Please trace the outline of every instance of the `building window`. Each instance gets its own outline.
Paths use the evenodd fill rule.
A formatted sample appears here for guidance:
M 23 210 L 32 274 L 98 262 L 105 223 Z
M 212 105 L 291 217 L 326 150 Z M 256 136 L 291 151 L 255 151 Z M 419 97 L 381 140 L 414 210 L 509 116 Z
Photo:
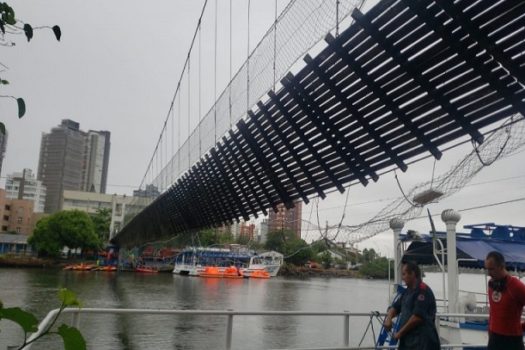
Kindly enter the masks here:
M 18 224 L 22 223 L 23 218 L 22 217 L 18 217 L 17 219 L 17 223 L 20 223 Z
M 21 228 L 20 227 L 16 227 L 16 231 L 17 233 L 21 233 Z
M 9 210 L 8 211 L 11 209 L 10 206 L 11 205 L 5 205 L 5 210 Z
M 9 226 L 2 226 L 2 231 L 7 231 L 8 227 Z
M 9 221 L 9 216 L 5 215 L 4 215 L 3 219 L 5 220 L 3 221 Z

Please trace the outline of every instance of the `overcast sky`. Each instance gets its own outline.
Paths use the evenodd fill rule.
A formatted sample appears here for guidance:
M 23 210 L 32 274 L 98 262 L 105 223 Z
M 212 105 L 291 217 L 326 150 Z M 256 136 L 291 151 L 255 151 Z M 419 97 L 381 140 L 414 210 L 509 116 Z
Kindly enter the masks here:
M 10 136 L 1 176 L 26 168 L 37 170 L 41 132 L 47 132 L 65 118 L 77 120 L 83 130 L 108 130 L 112 133 L 108 185 L 108 193 L 128 194 L 140 184 L 168 110 L 203 2 L 195 0 L 131 1 L 127 0 L 109 1 L 55 0 L 51 1 L 10 1 L 18 17 L 34 26 L 59 24 L 64 35 L 58 43 L 50 30 L 38 30 L 29 44 L 22 35 L 15 37 L 16 47 L 2 47 L 2 63 L 9 68 L 0 77 L 11 82 L 1 94 L 25 98 L 28 114 L 21 120 L 17 119 L 16 103 L 8 99 L 0 99 L 0 110 Z M 499 161 L 479 174 L 471 183 L 491 182 L 468 187 L 439 204 L 430 207 L 434 214 L 448 208 L 460 209 L 525 197 L 525 172 L 524 153 L 515 156 Z M 401 195 L 392 174 L 387 174 L 377 183 L 371 183 L 365 188 L 359 185 L 350 188 L 349 202 L 344 223 L 351 225 L 366 221 L 391 200 Z M 524 201 L 511 204 L 464 212 L 461 224 L 492 222 L 525 226 Z M 233 66 L 235 72 L 246 57 L 247 24 L 246 0 L 233 0 Z M 219 1 L 218 63 L 220 71 L 218 79 L 219 92 L 224 88 L 228 75 L 229 50 L 227 34 L 229 29 L 228 1 Z M 252 0 L 250 42 L 253 48 L 274 20 L 274 0 Z M 335 193 L 319 204 L 320 222 L 336 223 L 341 219 L 345 196 Z M 425 161 L 412 166 L 398 177 L 405 189 L 431 178 L 433 161 Z M 468 145 L 446 153 L 436 166 L 436 175 L 446 171 L 472 148 Z M 391 255 L 391 235 L 389 231 L 365 242 L 360 247 L 371 247 Z M 209 60 L 213 53 L 211 22 L 215 1 L 210 1 L 205 23 L 209 37 L 203 39 L 203 53 Z M 406 225 L 421 231 L 428 231 L 427 220 L 418 220 Z M 317 222 L 315 208 L 312 216 L 310 206 L 304 206 L 302 218 Z M 286 5 L 288 0 L 278 0 L 279 13 Z M 316 232 L 304 232 L 309 240 L 315 238 Z M 444 229 L 441 219 L 436 218 L 437 229 Z M 207 84 L 214 84 L 209 76 Z

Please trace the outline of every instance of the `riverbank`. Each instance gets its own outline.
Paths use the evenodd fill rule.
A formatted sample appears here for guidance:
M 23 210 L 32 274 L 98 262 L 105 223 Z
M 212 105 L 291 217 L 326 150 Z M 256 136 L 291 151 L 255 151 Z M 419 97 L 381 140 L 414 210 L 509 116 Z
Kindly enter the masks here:
M 38 268 L 59 267 L 63 264 L 61 262 L 50 259 L 46 259 L 29 256 L 20 256 L 7 254 L 0 256 L 0 267 L 7 267 Z
M 353 270 L 313 268 L 297 266 L 286 264 L 281 267 L 279 272 L 279 276 L 288 277 L 306 278 L 313 277 L 349 278 L 367 278 L 357 271 Z M 0 267 L 33 268 L 61 268 L 68 264 L 80 263 L 82 260 L 69 260 L 66 262 L 61 260 L 47 259 L 28 256 L 19 256 L 7 254 L 0 257 Z M 168 270 L 164 270 L 161 272 L 172 272 L 172 267 Z
M 316 277 L 324 277 L 347 278 L 360 278 L 364 277 L 357 271 L 353 270 L 333 269 L 333 268 L 328 269 L 303 267 L 286 264 L 281 267 L 279 272 L 279 276 L 288 277 L 297 277 L 301 278 Z

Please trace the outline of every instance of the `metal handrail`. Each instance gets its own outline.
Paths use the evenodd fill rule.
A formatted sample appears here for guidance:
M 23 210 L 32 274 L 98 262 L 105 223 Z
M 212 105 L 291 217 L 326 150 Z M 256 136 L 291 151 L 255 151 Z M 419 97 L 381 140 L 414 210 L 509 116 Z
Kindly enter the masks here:
M 349 347 L 350 341 L 350 317 L 369 317 L 373 315 L 385 316 L 387 313 L 369 312 L 351 312 L 347 311 L 335 312 L 301 311 L 246 311 L 224 310 L 183 310 L 161 309 L 128 309 L 106 308 L 67 308 L 62 311 L 62 314 L 72 314 L 72 325 L 78 328 L 81 314 L 129 314 L 152 315 L 186 315 L 215 316 L 227 316 L 225 349 L 230 350 L 232 345 L 233 325 L 234 316 L 306 316 L 343 317 L 343 348 L 314 348 L 318 350 L 341 349 L 351 350 L 382 349 L 395 349 L 396 347 L 389 346 L 373 347 Z M 46 316 L 38 326 L 38 330 L 29 337 L 27 341 L 31 341 L 47 330 L 59 312 L 59 309 L 52 309 Z M 436 317 L 471 317 L 473 314 L 453 313 L 438 313 Z M 465 347 L 466 345 L 443 344 L 442 348 L 448 349 Z M 489 314 L 476 314 L 476 317 L 488 318 Z M 23 348 L 23 350 L 30 349 L 31 343 Z M 468 347 L 485 346 L 486 344 L 481 345 L 468 345 Z M 298 350 L 314 350 L 312 349 L 295 349 Z

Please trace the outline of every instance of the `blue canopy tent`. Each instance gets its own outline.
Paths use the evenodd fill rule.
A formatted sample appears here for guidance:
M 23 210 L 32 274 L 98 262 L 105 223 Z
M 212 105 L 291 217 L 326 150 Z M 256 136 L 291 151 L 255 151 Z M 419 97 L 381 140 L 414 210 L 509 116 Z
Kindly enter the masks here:
M 489 224 L 492 226 L 487 226 L 491 234 L 487 235 L 480 231 L 479 225 L 464 226 L 471 229 L 471 233 L 457 233 L 457 255 L 459 260 L 459 266 L 468 267 L 483 268 L 485 259 L 488 253 L 492 251 L 498 251 L 505 257 L 507 268 L 511 270 L 516 270 L 525 271 L 525 242 L 520 236 L 515 234 L 523 231 L 523 228 L 503 225 Z M 433 256 L 432 245 L 432 237 L 429 235 L 423 235 L 409 245 L 403 258 L 404 261 L 411 260 L 421 264 L 431 264 L 435 263 Z M 442 241 L 446 249 L 446 234 L 443 232 L 438 232 L 435 237 Z

